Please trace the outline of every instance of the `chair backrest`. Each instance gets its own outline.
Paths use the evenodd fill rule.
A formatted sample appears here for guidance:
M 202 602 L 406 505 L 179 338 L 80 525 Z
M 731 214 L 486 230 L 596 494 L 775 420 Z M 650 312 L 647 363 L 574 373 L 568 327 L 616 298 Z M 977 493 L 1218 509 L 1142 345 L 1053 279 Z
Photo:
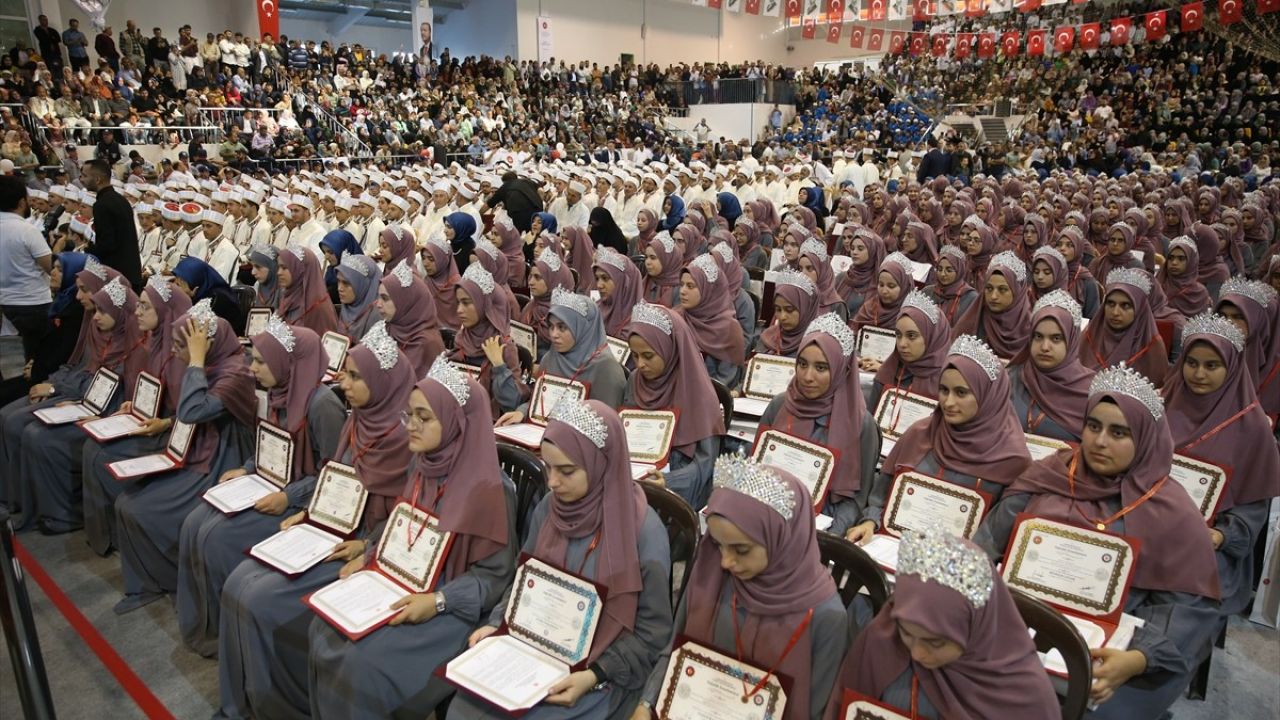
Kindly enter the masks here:
M 697 514 L 682 497 L 670 490 L 650 482 L 639 482 L 643 489 L 648 503 L 662 521 L 667 530 L 669 542 L 673 576 L 671 586 L 673 604 L 677 604 L 678 597 L 687 583 L 692 567 L 692 560 L 700 535 L 700 526 Z M 679 587 L 673 582 L 676 562 L 684 562 L 684 567 Z
M 526 382 L 532 382 L 533 376 L 533 372 L 534 360 L 532 355 L 528 349 L 522 346 L 518 346 L 517 350 L 522 373 Z
M 522 310 L 526 307 L 531 300 L 530 296 L 525 293 L 514 292 L 514 296 L 519 304 L 519 309 Z
M 547 492 L 546 475 L 544 466 L 537 456 L 525 449 L 499 441 L 497 448 L 500 465 L 516 486 L 517 500 L 517 516 L 516 521 L 518 534 L 522 543 L 526 534 L 533 509 Z
M 249 285 L 232 285 L 232 290 L 237 302 L 238 307 L 242 315 L 247 316 L 249 311 L 253 306 L 256 299 L 256 291 L 254 287 Z
M 1061 654 L 1068 672 L 1066 697 L 1062 699 L 1062 720 L 1077 720 L 1083 717 L 1087 707 L 1092 679 L 1092 662 L 1088 646 L 1074 625 L 1056 610 L 1045 603 L 1017 590 L 1010 589 L 1023 620 L 1029 629 L 1034 631 L 1034 641 L 1038 651 L 1043 653 L 1055 648 Z
M 711 381 L 722 409 L 726 431 L 731 423 L 733 412 L 733 398 L 727 387 L 717 380 L 713 379 Z
M 632 261 L 641 272 L 642 277 L 644 277 L 646 273 L 645 266 L 645 254 L 630 255 Z
M 819 532 L 817 536 L 821 560 L 831 573 L 844 604 L 847 608 L 864 588 L 871 605 L 872 613 L 878 613 L 890 596 L 888 583 L 883 570 L 864 550 L 848 540 L 826 532 Z
M 449 328 L 441 327 L 440 330 L 441 335 L 444 345 L 447 350 L 453 350 L 455 345 L 456 330 Z
M 752 303 L 754 312 L 754 326 L 757 327 L 760 325 L 761 306 L 761 302 L 760 298 L 749 292 L 747 294 Z

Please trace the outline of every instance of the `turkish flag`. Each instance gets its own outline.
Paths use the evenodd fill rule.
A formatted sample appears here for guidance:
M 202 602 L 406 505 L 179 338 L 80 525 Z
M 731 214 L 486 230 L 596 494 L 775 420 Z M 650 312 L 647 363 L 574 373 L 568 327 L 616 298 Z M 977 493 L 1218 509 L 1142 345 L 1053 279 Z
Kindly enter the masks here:
M 832 22 L 828 24 L 827 35 L 827 43 L 839 44 L 842 32 L 842 23 L 838 22 Z
M 865 29 L 864 26 L 858 25 L 853 25 L 851 30 L 850 47 L 854 49 L 862 49 L 864 44 Z
M 932 17 L 933 11 L 931 7 L 930 0 L 914 0 L 913 7 L 913 18 L 917 21 L 927 21 Z
M 910 54 L 914 57 L 918 56 L 924 53 L 926 48 L 926 38 L 925 33 L 919 32 L 912 32 L 910 40 Z
M 816 19 L 813 17 L 807 17 L 803 19 L 802 30 L 802 37 L 805 39 L 814 39 L 816 36 Z
M 1043 56 L 1045 49 L 1045 43 L 1047 30 L 1041 29 L 1028 31 L 1027 46 L 1027 54 L 1031 56 Z
M 1186 4 L 1181 7 L 1181 28 L 1182 32 L 1200 31 L 1203 27 L 1204 15 L 1204 2 L 1199 1 Z
M 1009 58 L 1016 57 L 1019 51 L 1020 43 L 1020 33 L 1016 31 L 1006 31 L 1001 37 L 1001 50 L 1005 57 Z
M 828 22 L 840 24 L 843 20 L 844 10 L 844 0 L 828 0 Z
M 802 14 L 802 5 L 801 0 L 786 0 L 785 9 L 786 17 L 789 19 L 799 18 Z
M 748 14 L 759 15 L 760 11 L 760 0 L 746 0 L 745 9 Z
M 932 37 L 932 54 L 936 57 L 942 57 L 946 55 L 949 38 L 949 36 L 944 34 L 939 34 Z
M 1218 18 L 1220 23 L 1225 25 L 1229 24 L 1233 24 L 1242 20 L 1242 7 L 1241 0 L 1218 0 Z
M 1110 26 L 1110 44 L 1114 46 L 1124 45 L 1128 43 L 1132 30 L 1132 19 L 1128 17 L 1122 17 L 1118 18 L 1112 18 Z
M 889 50 L 890 54 L 896 55 L 902 53 L 906 44 L 906 33 L 894 31 L 890 33 Z
M 884 30 L 882 29 L 871 29 L 868 35 L 867 49 L 873 51 L 879 51 L 883 48 Z
M 1161 10 L 1154 12 L 1148 13 L 1145 18 L 1145 30 L 1147 39 L 1151 41 L 1160 40 L 1166 33 L 1166 10 Z
M 1280 0 L 1257 0 L 1256 5 L 1256 12 L 1260 15 L 1275 12 L 1280 9 Z
M 722 0 L 707 0 L 707 7 L 713 9 L 720 9 L 722 6 Z
M 965 5 L 965 14 L 969 17 L 981 17 L 985 12 L 985 5 L 984 0 L 966 0 Z
M 1054 39 L 1054 47 L 1057 53 L 1065 53 L 1070 51 L 1073 47 L 1075 28 L 1072 26 L 1060 26 L 1055 30 Z
M 980 33 L 977 51 L 978 58 L 989 58 L 994 55 L 996 43 L 995 33 Z
M 971 33 L 960 33 L 956 35 L 956 41 L 954 54 L 957 59 L 966 59 L 970 54 L 974 35 Z
M 1023 12 L 1032 12 L 1039 9 L 1041 6 L 1041 0 L 1023 0 L 1019 8 Z
M 257 0 L 257 10 L 260 38 L 268 34 L 278 38 L 279 36 L 279 11 L 278 0 Z
M 885 0 L 871 0 L 868 6 L 869 19 L 873 21 L 885 21 L 887 13 Z
M 1101 34 L 1100 23 L 1088 23 L 1080 26 L 1079 33 L 1081 49 L 1097 49 L 1100 44 L 1100 36 Z

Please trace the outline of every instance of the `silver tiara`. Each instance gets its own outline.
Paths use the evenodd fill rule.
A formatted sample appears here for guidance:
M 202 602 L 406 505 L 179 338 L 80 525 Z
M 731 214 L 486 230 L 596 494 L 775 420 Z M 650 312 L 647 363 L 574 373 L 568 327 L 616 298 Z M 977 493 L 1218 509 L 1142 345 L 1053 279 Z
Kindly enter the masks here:
M 1158 421 L 1164 417 L 1164 407 L 1161 397 L 1152 383 L 1143 375 L 1125 364 L 1121 363 L 1098 372 L 1090 385 L 1089 394 L 1091 398 L 1098 395 L 1119 394 L 1127 396 L 1138 401 L 1145 406 L 1153 418 Z
M 553 407 L 548 419 L 566 424 L 590 441 L 599 449 L 603 449 L 608 438 L 607 428 L 603 420 L 586 402 L 571 399 L 566 396 Z
M 391 274 L 399 283 L 402 288 L 407 288 L 411 286 L 414 278 L 413 271 L 410 269 L 408 259 L 402 261 L 392 270 Z
M 696 268 L 702 271 L 707 280 L 713 284 L 719 281 L 720 271 L 718 266 L 710 255 L 700 255 L 688 264 L 690 268 Z
M 452 253 L 452 249 L 448 240 L 440 233 L 435 233 L 428 237 L 427 242 L 428 245 L 433 245 L 450 253 Z
M 957 246 L 951 245 L 945 245 L 939 252 L 939 256 L 948 256 L 963 261 L 967 261 L 967 254 Z
M 1198 249 L 1195 243 L 1190 237 L 1183 235 L 1171 240 L 1169 244 L 1169 249 L 1170 253 L 1175 247 L 1180 247 L 1189 254 L 1194 253 L 1198 258 Z
M 122 307 L 126 300 L 126 292 L 119 275 L 103 287 L 103 290 L 116 308 Z
M 919 290 L 913 288 L 908 294 L 903 303 L 903 308 L 912 307 L 920 311 L 927 317 L 931 324 L 936 326 L 939 322 L 940 312 L 936 303 L 925 293 Z
M 801 244 L 799 251 L 800 255 L 811 254 L 817 257 L 823 262 L 829 262 L 830 258 L 826 246 L 815 238 L 811 236 Z
M 1079 328 L 1082 322 L 1082 311 L 1081 306 L 1071 294 L 1062 289 L 1055 289 L 1042 297 L 1035 303 L 1032 314 L 1033 318 L 1044 309 L 1053 307 L 1060 308 L 1067 311 L 1071 317 L 1074 327 Z
M 676 249 L 675 241 L 668 232 L 664 231 L 663 232 L 656 234 L 651 241 L 656 241 L 661 244 L 665 253 L 670 254 L 674 253 Z
M 380 320 L 369 328 L 361 340 L 360 344 L 367 348 L 376 358 L 381 369 L 385 371 L 394 368 L 397 364 L 399 353 L 399 348 L 397 344 L 387 331 L 385 321 Z
M 500 250 L 487 238 L 482 237 L 476 240 L 475 249 L 484 253 L 494 260 L 498 260 L 501 256 Z
M 901 252 L 895 251 L 884 258 L 879 269 L 883 270 L 886 265 L 891 264 L 896 264 L 901 268 L 910 276 L 912 269 L 912 261 L 906 255 Z
M 552 293 L 550 303 L 552 307 L 559 306 L 569 308 L 584 318 L 588 317 L 592 309 L 596 307 L 594 302 L 589 298 L 557 286 Z
M 711 251 L 716 253 L 724 263 L 729 264 L 737 262 L 737 259 L 732 248 L 725 242 L 721 242 L 712 247 Z
M 264 330 L 264 332 L 270 335 L 289 353 L 293 353 L 296 345 L 296 338 L 290 326 L 283 321 L 278 315 L 273 314 L 269 318 Z
M 470 398 L 470 385 L 467 376 L 442 354 L 436 357 L 427 375 L 428 378 L 434 380 L 444 387 L 454 398 L 460 407 L 465 407 Z
M 1046 245 L 1036 250 L 1033 254 L 1032 263 L 1041 258 L 1046 257 L 1057 262 L 1061 268 L 1066 268 L 1068 263 L 1063 255 L 1056 249 Z
M 768 466 L 763 465 L 749 459 L 732 455 L 722 455 L 715 462 L 713 487 L 728 489 L 750 497 L 773 509 L 788 523 L 794 518 L 797 502 L 796 494 L 793 488 Z
M 1211 311 L 1207 311 L 1188 319 L 1183 331 L 1183 338 L 1189 338 L 1194 335 L 1216 335 L 1230 342 L 1238 352 L 1244 351 L 1245 337 L 1236 325 L 1224 317 Z M 1190 344 L 1190 340 L 1183 340 L 1184 347 Z
M 278 258 L 279 250 L 274 246 L 262 242 L 254 243 L 250 248 L 250 254 L 256 254 L 264 256 L 275 262 Z
M 538 257 L 536 261 L 542 263 L 551 269 L 552 272 L 559 272 L 562 266 L 562 262 L 560 258 L 550 247 L 544 249 Z
M 306 261 L 306 248 L 300 244 L 294 243 L 289 245 L 285 248 L 300 261 Z
M 979 365 L 991 381 L 995 381 L 1003 367 L 999 359 L 989 346 L 982 340 L 972 335 L 965 334 L 958 337 L 953 343 L 948 352 L 948 356 L 955 355 L 966 357 Z
M 105 281 L 107 277 L 107 267 L 103 264 L 94 256 L 88 254 L 83 270 L 95 276 L 99 279 Z
M 1146 295 L 1150 294 L 1152 287 L 1151 278 L 1145 271 L 1137 268 L 1118 268 L 1109 272 L 1106 277 L 1106 286 L 1111 286 L 1115 284 L 1123 284 L 1137 287 Z
M 989 272 L 998 269 L 1003 269 L 1013 273 L 1014 276 L 1020 284 L 1025 284 L 1027 279 L 1027 271 L 1025 263 L 1012 251 L 1004 251 L 991 258 L 989 265 Z
M 340 262 L 340 266 L 348 268 L 358 273 L 367 278 L 372 277 L 377 268 L 375 263 L 367 256 L 353 253 L 345 253 Z
M 1268 284 L 1261 281 L 1252 280 L 1239 276 L 1233 276 L 1223 283 L 1219 292 L 1218 300 L 1220 301 L 1229 295 L 1236 295 L 1248 298 L 1264 309 L 1271 303 L 1277 300 L 1277 292 Z
M 627 263 L 631 261 L 612 248 L 608 247 L 601 247 L 596 253 L 595 260 L 596 264 L 606 264 L 615 268 L 620 271 L 625 272 Z
M 856 339 L 854 333 L 842 319 L 835 313 L 826 313 L 817 317 L 810 323 L 805 332 L 806 336 L 810 334 L 819 332 L 829 335 L 839 343 L 843 356 L 850 356 L 854 353 L 856 346 Z
M 151 288 L 161 299 L 165 303 L 170 302 L 172 297 L 172 285 L 166 277 L 161 275 L 155 275 L 148 279 L 147 287 Z
M 495 287 L 495 282 L 493 276 L 478 263 L 471 263 L 462 276 L 462 280 L 469 281 L 479 287 L 482 293 L 489 296 L 493 291 Z
M 632 323 L 641 323 L 648 324 L 659 329 L 668 336 L 672 336 L 673 328 L 671 318 L 657 305 L 642 303 L 635 306 L 632 311 L 631 318 Z
M 788 285 L 796 287 L 810 296 L 816 295 L 817 289 L 811 280 L 803 273 L 792 270 L 783 270 L 776 273 L 774 278 L 775 286 Z
M 903 534 L 899 548 L 897 575 L 913 575 L 927 581 L 931 581 L 958 592 L 976 609 L 983 608 L 990 598 L 994 585 L 990 561 L 981 551 L 958 538 L 933 525 L 922 532 L 910 530 Z
M 218 326 L 217 322 L 218 318 L 214 312 L 212 306 L 212 302 L 210 298 L 206 298 L 195 303 L 188 312 L 188 317 L 196 321 L 197 325 L 203 326 L 205 330 L 207 338 L 212 339 L 216 336 Z

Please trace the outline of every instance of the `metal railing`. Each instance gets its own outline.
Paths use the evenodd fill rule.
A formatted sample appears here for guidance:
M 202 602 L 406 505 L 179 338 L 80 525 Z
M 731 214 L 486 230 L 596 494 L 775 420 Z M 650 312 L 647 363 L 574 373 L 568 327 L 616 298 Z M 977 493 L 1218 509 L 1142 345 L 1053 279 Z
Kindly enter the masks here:
M 322 128 L 327 129 L 334 138 L 341 138 L 340 144 L 349 149 L 364 154 L 373 155 L 373 150 L 358 134 L 321 106 L 317 105 L 311 108 Z
M 149 145 L 172 146 L 185 145 L 198 136 L 205 142 L 220 143 L 224 135 L 223 128 L 216 126 L 166 126 L 152 127 L 148 126 L 126 127 L 103 125 L 73 128 L 67 127 L 55 130 L 42 124 L 40 131 L 40 139 L 58 144 L 72 143 L 93 145 L 100 141 L 103 131 L 111 130 L 120 145 Z
M 796 87 L 791 81 L 756 78 L 727 78 L 715 80 L 681 81 L 670 81 L 662 83 L 656 91 L 659 101 L 675 108 L 685 108 L 702 104 L 731 103 L 766 103 L 793 104 L 796 96 Z
M 25 582 L 25 573 L 15 554 L 15 538 L 8 511 L 0 510 L 0 627 L 3 631 L 24 717 L 39 720 L 53 719 L 55 712 L 30 601 Z

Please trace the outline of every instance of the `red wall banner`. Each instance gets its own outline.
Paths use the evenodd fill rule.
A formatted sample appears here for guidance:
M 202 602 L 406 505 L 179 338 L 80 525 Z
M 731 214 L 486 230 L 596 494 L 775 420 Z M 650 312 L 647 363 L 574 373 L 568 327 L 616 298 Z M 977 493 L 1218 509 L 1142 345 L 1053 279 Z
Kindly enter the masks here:
M 279 38 L 279 11 L 278 0 L 255 0 L 257 6 L 257 10 L 260 38 L 268 34 L 275 38 Z

